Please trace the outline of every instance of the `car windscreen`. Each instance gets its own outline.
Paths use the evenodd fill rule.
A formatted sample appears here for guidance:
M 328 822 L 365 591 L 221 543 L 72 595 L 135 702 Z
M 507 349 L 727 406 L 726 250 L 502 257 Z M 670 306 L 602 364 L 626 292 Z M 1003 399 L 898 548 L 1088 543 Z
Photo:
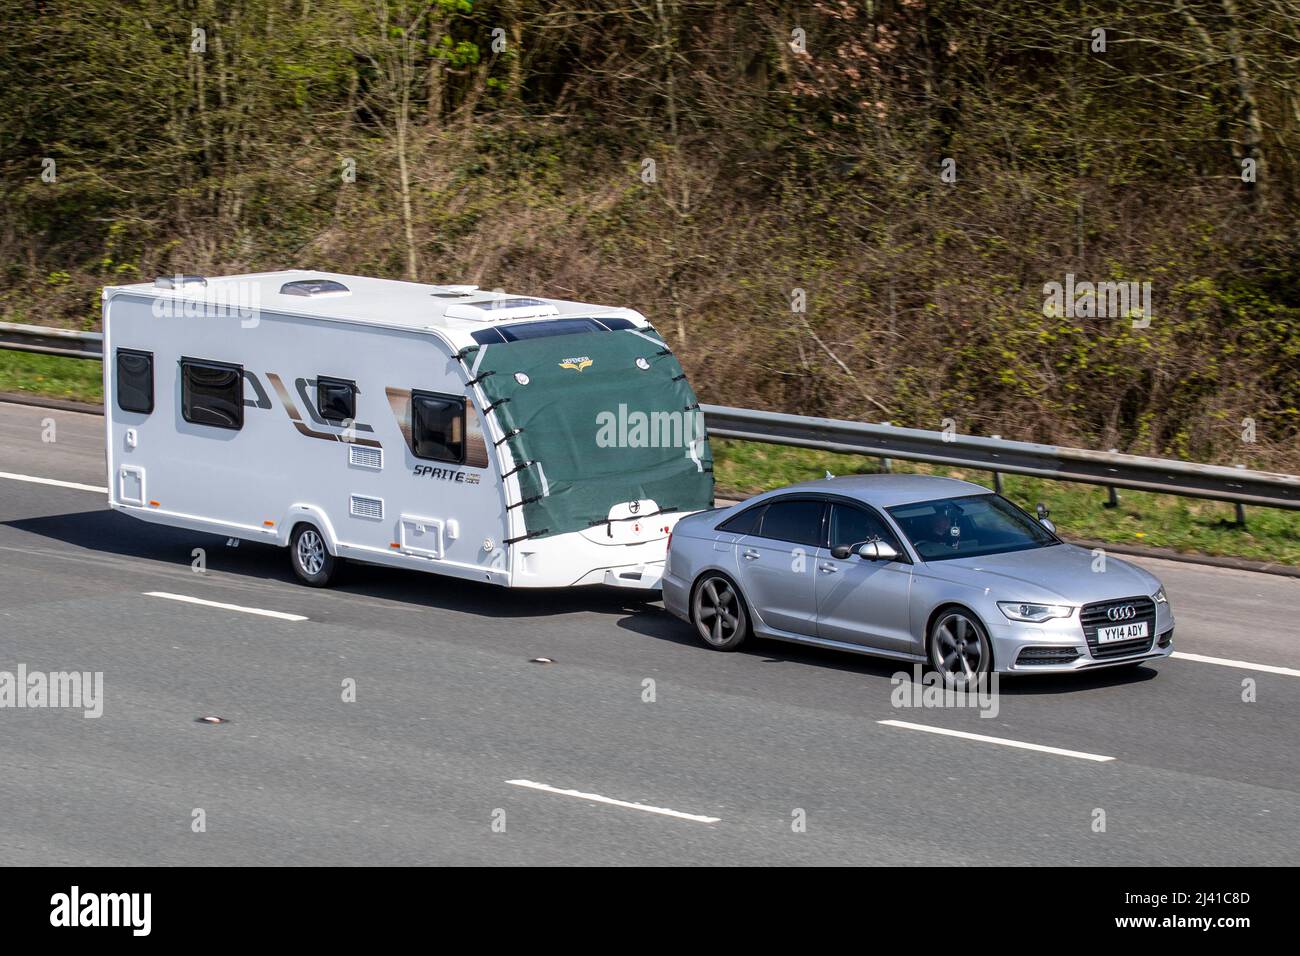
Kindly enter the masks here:
M 1059 540 L 1033 518 L 1012 503 L 994 493 L 934 500 L 892 507 L 887 509 L 923 560 L 930 561 L 1004 553 L 1039 548 L 1057 544 Z

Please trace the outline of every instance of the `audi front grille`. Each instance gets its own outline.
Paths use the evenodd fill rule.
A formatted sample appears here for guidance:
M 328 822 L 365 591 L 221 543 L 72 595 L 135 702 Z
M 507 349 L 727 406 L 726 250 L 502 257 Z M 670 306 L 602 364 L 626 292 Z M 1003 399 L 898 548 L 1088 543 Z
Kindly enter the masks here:
M 1146 595 L 1084 605 L 1080 617 L 1091 655 L 1095 659 L 1108 659 L 1143 653 L 1150 650 L 1155 638 L 1155 622 L 1156 614 L 1154 601 Z M 1102 645 L 1098 644 L 1097 628 L 1119 624 L 1133 624 L 1147 622 L 1147 637 Z M 1119 609 L 1132 605 L 1135 615 L 1112 621 L 1108 613 L 1112 608 Z

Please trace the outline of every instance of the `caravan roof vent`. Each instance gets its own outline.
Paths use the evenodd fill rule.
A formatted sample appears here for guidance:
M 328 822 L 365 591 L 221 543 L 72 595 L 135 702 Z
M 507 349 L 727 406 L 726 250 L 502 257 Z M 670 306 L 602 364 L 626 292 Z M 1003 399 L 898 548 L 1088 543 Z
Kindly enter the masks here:
M 287 295 L 318 298 L 350 295 L 350 291 L 347 286 L 337 281 L 325 279 L 291 281 L 282 285 L 280 291 L 281 295 Z
M 552 316 L 558 314 L 558 310 L 555 306 L 540 299 L 513 297 L 448 304 L 445 313 L 447 317 L 483 321 L 491 321 L 532 317 Z
M 479 290 L 478 285 L 465 285 L 447 285 L 436 287 L 440 290 L 432 294 L 434 297 L 443 298 L 457 298 L 469 296 Z
M 160 289 L 183 289 L 192 285 L 204 287 L 208 284 L 205 276 L 195 275 L 173 274 L 175 275 L 157 276 L 154 281 L 154 287 Z
M 481 309 L 495 310 L 512 309 L 527 307 L 545 306 L 548 304 L 543 300 L 533 298 L 514 297 L 480 301 L 472 304 Z

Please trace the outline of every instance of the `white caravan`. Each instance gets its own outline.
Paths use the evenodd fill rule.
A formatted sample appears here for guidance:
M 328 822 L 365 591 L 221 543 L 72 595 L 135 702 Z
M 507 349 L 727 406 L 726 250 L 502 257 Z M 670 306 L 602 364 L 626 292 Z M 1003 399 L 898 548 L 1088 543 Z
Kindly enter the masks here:
M 104 369 L 109 506 L 147 521 L 288 547 L 295 571 L 306 584 L 326 585 L 340 558 L 404 567 L 514 587 L 545 587 L 598 584 L 658 589 L 670 530 L 680 516 L 712 506 L 712 462 L 695 397 L 675 356 L 641 314 L 630 309 L 482 291 L 473 286 L 440 286 L 316 272 L 294 271 L 213 278 L 176 276 L 103 290 Z

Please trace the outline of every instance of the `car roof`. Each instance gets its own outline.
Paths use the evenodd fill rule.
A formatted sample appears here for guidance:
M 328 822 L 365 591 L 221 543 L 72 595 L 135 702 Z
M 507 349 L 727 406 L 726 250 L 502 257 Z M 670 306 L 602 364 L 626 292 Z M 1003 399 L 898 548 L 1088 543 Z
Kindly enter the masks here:
M 943 498 L 992 493 L 987 488 L 967 481 L 936 476 L 879 474 L 836 477 L 799 483 L 768 492 L 747 502 L 751 503 L 777 496 L 800 492 L 841 495 L 884 508 Z

